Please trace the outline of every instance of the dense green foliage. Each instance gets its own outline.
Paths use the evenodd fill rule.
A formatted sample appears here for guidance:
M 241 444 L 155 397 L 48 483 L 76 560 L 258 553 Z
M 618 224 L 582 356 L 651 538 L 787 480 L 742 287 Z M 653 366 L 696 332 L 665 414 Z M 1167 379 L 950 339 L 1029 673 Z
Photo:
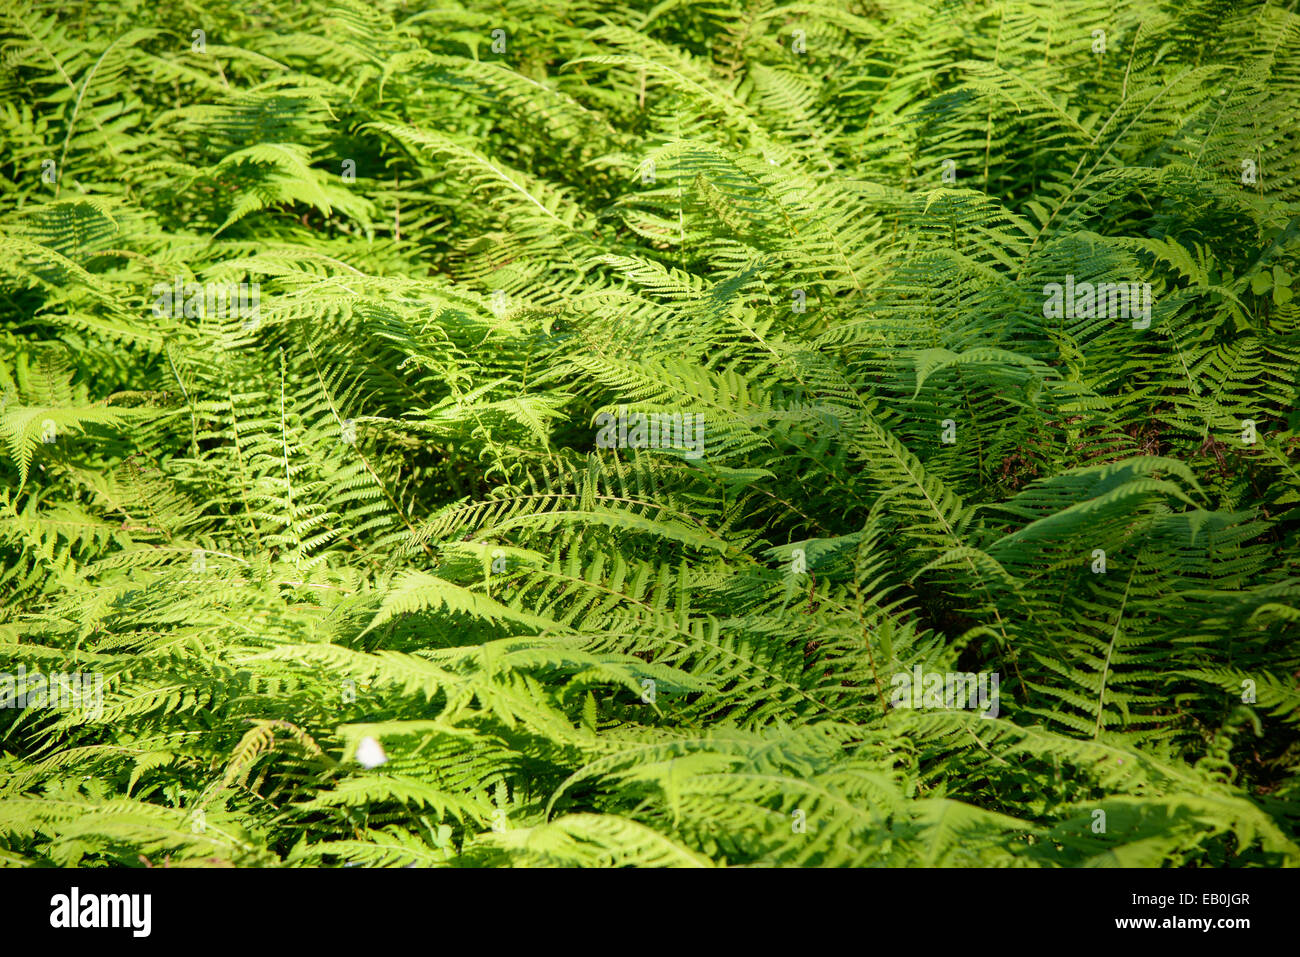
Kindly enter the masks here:
M 254 4 L 19 0 L 0 21 L 0 672 L 102 675 L 102 705 L 0 709 L 0 861 L 11 864 L 822 865 L 1283 865 L 1300 863 L 1300 415 L 1296 414 L 1300 342 L 1300 21 L 1293 4 L 1174 0 L 770 2 L 263 0 Z M 1001 676 L 1000 710 L 890 706 L 895 680 L 922 671 Z M 1052 312 L 1046 287 L 1064 282 L 1150 283 L 1150 322 Z M 703 451 L 598 442 L 602 412 L 699 414 Z M 259 283 L 259 312 L 155 308 L 174 283 Z

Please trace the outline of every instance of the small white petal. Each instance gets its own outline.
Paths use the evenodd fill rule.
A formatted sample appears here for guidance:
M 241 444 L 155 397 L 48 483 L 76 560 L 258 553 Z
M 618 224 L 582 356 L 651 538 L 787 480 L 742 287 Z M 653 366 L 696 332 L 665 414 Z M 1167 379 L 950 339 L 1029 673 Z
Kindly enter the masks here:
M 357 747 L 355 758 L 361 765 L 367 768 L 374 768 L 387 762 L 387 757 L 378 741 L 372 737 L 364 737 Z

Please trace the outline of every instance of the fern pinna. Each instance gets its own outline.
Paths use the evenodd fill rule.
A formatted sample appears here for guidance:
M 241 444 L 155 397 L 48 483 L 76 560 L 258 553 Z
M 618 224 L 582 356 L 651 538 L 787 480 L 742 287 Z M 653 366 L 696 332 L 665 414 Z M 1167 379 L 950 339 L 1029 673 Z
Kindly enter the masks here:
M 0 862 L 16 865 L 137 865 L 141 860 L 252 865 L 1293 865 L 1300 861 L 1300 606 L 1299 219 L 1300 15 L 1276 2 L 1121 0 L 856 3 L 461 3 L 424 8 L 392 0 L 269 0 L 259 5 L 19 1 L 0 18 Z

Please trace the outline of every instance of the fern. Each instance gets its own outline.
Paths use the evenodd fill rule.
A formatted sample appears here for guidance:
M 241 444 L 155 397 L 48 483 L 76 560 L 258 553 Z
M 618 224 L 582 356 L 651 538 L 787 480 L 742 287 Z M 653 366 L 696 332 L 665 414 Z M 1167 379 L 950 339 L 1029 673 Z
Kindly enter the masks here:
M 251 866 L 1034 866 L 1295 866 L 1300 863 L 1300 313 L 1299 16 L 1269 2 L 729 3 L 469 3 L 425 9 L 392 0 L 267 0 L 258 11 L 91 1 L 64 9 L 23 0 L 0 16 L 0 705 L 0 864 L 119 867 L 164 861 Z M 1148 290 L 1122 311 L 1050 307 L 1052 286 Z M 258 290 L 252 316 L 185 291 L 240 285 Z M 979 709 L 947 693 L 963 677 L 1001 680 Z M 898 695 L 918 676 L 948 677 L 938 697 Z M 62 701 L 70 675 L 94 679 L 92 698 Z

